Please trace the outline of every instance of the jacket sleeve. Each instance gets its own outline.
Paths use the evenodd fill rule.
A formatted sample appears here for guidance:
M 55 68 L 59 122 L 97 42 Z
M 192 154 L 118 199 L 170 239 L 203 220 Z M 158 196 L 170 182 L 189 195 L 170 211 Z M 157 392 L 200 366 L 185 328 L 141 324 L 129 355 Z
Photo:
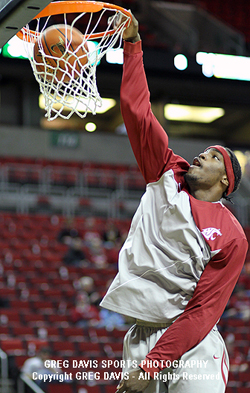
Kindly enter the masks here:
M 240 238 L 232 241 L 222 250 L 212 258 L 206 267 L 198 283 L 193 296 L 182 314 L 166 331 L 158 341 L 155 346 L 148 354 L 146 358 L 140 366 L 153 377 L 154 373 L 162 370 L 164 362 L 178 360 L 186 352 L 200 343 L 215 325 L 221 316 L 231 295 L 241 271 L 245 260 L 248 244 L 246 238 Z M 153 365 L 159 364 L 159 367 L 152 367 L 152 362 L 146 361 L 155 361 Z
M 143 53 L 141 49 L 141 41 L 134 44 L 128 42 L 124 42 L 124 62 L 120 96 L 121 102 L 121 111 L 135 157 L 146 182 L 147 183 L 159 180 L 163 173 L 168 169 L 173 168 L 177 176 L 181 177 L 184 172 L 188 170 L 189 165 L 183 158 L 176 155 L 173 152 L 168 146 L 168 138 L 167 134 L 153 114 L 151 109 L 150 98 L 143 62 Z

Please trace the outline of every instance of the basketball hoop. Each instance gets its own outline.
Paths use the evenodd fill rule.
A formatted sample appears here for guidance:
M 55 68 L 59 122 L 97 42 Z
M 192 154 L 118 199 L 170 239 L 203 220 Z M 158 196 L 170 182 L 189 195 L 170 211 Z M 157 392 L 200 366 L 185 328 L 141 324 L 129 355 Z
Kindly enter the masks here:
M 57 1 L 50 4 L 16 35 L 26 43 L 27 51 L 34 75 L 39 85 L 45 100 L 45 116 L 49 120 L 54 120 L 59 116 L 67 120 L 75 113 L 83 119 L 89 112 L 96 114 L 97 107 L 102 107 L 102 100 L 99 94 L 96 81 L 96 69 L 99 62 L 111 48 L 117 49 L 121 47 L 123 31 L 130 25 L 132 17 L 130 12 L 121 7 L 112 4 L 92 1 Z M 42 38 L 48 28 L 57 23 L 64 24 L 70 31 L 67 37 L 62 57 L 55 56 L 44 49 L 42 42 Z M 76 27 L 82 34 L 82 42 L 76 47 L 70 44 Z M 33 52 L 34 44 L 38 47 L 40 59 L 38 64 Z M 83 52 L 85 57 L 84 64 L 79 53 Z M 114 28 L 117 20 L 121 21 L 118 27 Z M 71 63 L 67 62 L 71 57 Z M 73 73 L 68 71 L 73 69 Z

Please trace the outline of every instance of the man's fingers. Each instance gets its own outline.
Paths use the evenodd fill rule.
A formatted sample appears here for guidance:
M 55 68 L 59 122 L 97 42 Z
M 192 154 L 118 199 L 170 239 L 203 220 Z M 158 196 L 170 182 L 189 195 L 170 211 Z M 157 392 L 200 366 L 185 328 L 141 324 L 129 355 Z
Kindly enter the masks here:
M 117 14 L 113 20 L 113 28 L 115 29 L 121 24 L 122 20 L 122 16 L 121 14 Z M 110 17 L 110 21 L 112 18 L 114 17 Z
M 116 29 L 126 20 L 125 16 L 120 13 L 117 13 L 115 17 L 109 17 L 108 22 L 111 23 L 112 23 L 114 29 Z
M 120 12 L 116 14 L 114 18 L 113 16 L 108 18 L 108 22 L 111 23 L 112 23 L 114 29 L 117 29 L 123 22 L 127 20 L 127 17 L 121 13 Z M 128 11 L 131 13 L 131 12 L 129 9 Z

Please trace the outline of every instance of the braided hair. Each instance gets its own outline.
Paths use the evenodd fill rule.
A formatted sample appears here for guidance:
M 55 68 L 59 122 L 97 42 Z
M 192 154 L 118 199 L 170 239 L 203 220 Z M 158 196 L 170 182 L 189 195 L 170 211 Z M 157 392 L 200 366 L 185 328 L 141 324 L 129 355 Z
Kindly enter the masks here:
M 234 183 L 234 187 L 232 192 L 235 192 L 239 187 L 242 175 L 241 167 L 239 162 L 234 152 L 230 149 L 226 147 L 225 148 L 229 155 L 231 161 L 235 179 Z M 222 196 L 225 199 L 230 201 L 231 203 L 231 197 L 226 195 L 226 192 L 228 191 L 225 191 Z

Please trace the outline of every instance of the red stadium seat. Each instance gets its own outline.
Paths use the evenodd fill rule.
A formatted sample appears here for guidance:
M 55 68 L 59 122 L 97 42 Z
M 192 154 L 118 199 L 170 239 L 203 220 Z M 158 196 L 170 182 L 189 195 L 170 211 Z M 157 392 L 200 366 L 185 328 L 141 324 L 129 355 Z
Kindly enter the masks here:
M 74 393 L 75 391 L 72 385 L 68 383 L 64 383 L 60 382 L 56 383 L 52 382 L 54 383 L 49 383 L 47 390 L 47 393 Z
M 20 320 L 20 316 L 18 311 L 4 308 L 5 309 L 0 309 L 0 313 L 1 319 L 5 316 L 7 320 L 7 322 L 19 322 Z M 6 297 L 6 292 L 5 295 Z
M 0 337 L 11 336 L 11 331 L 9 327 L 10 326 L 0 326 Z
M 29 324 L 37 325 L 41 325 L 41 322 L 45 322 L 45 316 L 42 314 L 35 314 L 31 313 L 31 314 L 24 315 L 24 320 Z
M 15 300 L 10 300 L 10 306 L 14 309 L 22 310 L 23 309 L 30 309 L 30 302 L 26 300 L 25 300 L 13 299 Z
M 9 355 L 18 355 L 25 354 L 26 350 L 25 352 L 24 344 L 22 340 L 18 338 L 10 338 L 5 340 L 1 340 L 0 345 L 1 349 Z
M 79 338 L 86 339 L 86 333 L 84 329 L 79 327 L 66 327 L 62 328 L 63 335 L 65 336 L 67 340 L 74 340 L 77 336 L 79 340 Z
M 114 385 L 106 385 L 105 388 L 105 393 L 115 393 L 117 389 L 116 388 L 117 386 L 119 381 L 116 381 L 118 382 Z
M 237 393 L 249 393 L 249 387 L 238 387 L 237 389 Z
M 91 339 L 91 340 L 96 341 L 102 342 L 104 343 L 112 341 L 113 338 L 111 334 L 104 328 L 90 328 L 89 331 L 89 335 Z
M 122 357 L 123 349 L 123 343 L 121 342 L 109 342 L 104 345 L 104 349 L 107 354 L 112 354 L 116 357 Z
M 69 316 L 64 315 L 50 314 L 52 315 L 48 315 L 47 318 L 49 322 L 57 325 L 60 325 L 65 322 L 65 323 L 69 324 L 68 317 Z
M 123 341 L 123 339 L 127 331 L 127 329 L 125 330 L 114 329 L 111 333 L 113 338 L 120 340 L 118 341 Z
M 76 347 L 74 342 L 67 342 L 63 340 L 61 341 L 56 341 L 52 343 L 52 347 L 54 352 L 56 355 L 65 356 L 73 356 L 76 351 Z M 77 344 L 78 346 L 78 343 Z
M 35 336 L 35 331 L 33 327 L 25 326 L 19 325 L 21 326 L 13 326 L 12 331 L 14 336 Z
M 38 338 L 29 338 L 31 339 L 26 339 L 26 345 L 27 349 L 29 349 L 31 348 L 35 350 L 36 351 L 40 349 L 40 348 L 47 347 L 49 346 L 49 342 L 47 340 L 43 340 Z
M 31 356 L 25 355 L 21 355 L 19 356 L 15 356 L 15 363 L 19 370 L 22 367 L 25 361 L 26 360 Z
M 91 386 L 84 384 L 79 384 L 78 387 L 78 392 L 87 393 L 101 393 L 103 392 L 102 388 L 99 388 L 101 387 L 97 385 Z
M 87 355 L 91 357 L 101 356 L 102 352 L 102 349 L 99 343 L 83 342 L 79 342 L 78 344 L 77 342 L 78 351 L 84 355 L 85 356 Z

